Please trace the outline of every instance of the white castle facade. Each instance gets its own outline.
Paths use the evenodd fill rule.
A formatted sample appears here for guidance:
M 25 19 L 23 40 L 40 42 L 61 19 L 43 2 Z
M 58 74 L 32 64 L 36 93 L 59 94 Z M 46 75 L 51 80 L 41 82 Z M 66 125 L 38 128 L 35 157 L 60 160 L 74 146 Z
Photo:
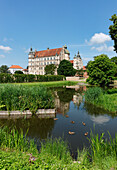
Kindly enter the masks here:
M 63 59 L 70 61 L 70 54 L 68 50 L 66 45 L 65 44 L 62 48 L 58 48 L 52 49 L 47 48 L 47 50 L 39 51 L 33 51 L 31 47 L 29 54 L 27 55 L 29 56 L 28 59 L 28 70 L 29 74 L 31 74 L 44 75 L 45 73 L 45 69 L 46 65 L 53 64 L 55 64 L 57 68 L 58 66 L 62 60 L 65 60 Z M 79 56 L 75 56 L 74 59 L 73 66 L 76 70 L 77 68 L 78 62 L 79 64 L 79 70 L 82 66 L 83 69 L 83 65 L 81 57 L 79 58 L 80 54 Z M 57 70 L 56 69 L 55 74 L 57 74 Z

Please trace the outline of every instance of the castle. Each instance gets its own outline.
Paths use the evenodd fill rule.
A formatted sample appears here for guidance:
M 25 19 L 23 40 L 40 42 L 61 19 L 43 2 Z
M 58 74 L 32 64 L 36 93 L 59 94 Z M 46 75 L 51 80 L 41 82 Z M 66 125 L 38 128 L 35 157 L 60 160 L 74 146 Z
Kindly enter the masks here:
M 52 49 L 47 48 L 47 50 L 39 51 L 33 51 L 31 47 L 30 50 L 30 51 L 28 55 L 29 56 L 28 59 L 28 68 L 29 74 L 35 74 L 44 75 L 45 73 L 44 68 L 45 70 L 46 65 L 53 64 L 55 64 L 57 68 L 61 61 L 65 59 L 66 60 L 70 61 L 70 52 L 68 50 L 66 45 L 65 44 L 62 48 L 58 48 Z M 73 61 L 72 59 L 73 66 L 75 69 L 79 69 L 83 68 L 83 63 L 81 58 L 79 54 L 79 51 L 76 57 L 76 54 Z M 55 74 L 57 74 L 57 70 L 56 68 Z

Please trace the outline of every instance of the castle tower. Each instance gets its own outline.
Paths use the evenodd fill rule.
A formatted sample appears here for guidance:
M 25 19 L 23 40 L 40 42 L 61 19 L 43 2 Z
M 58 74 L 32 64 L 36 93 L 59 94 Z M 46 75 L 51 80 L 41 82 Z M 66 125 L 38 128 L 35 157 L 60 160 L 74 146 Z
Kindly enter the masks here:
M 83 69 L 83 64 L 82 59 L 79 53 L 79 50 L 77 56 L 75 54 L 73 61 L 74 59 L 73 64 L 74 69 L 81 70 L 79 69 Z

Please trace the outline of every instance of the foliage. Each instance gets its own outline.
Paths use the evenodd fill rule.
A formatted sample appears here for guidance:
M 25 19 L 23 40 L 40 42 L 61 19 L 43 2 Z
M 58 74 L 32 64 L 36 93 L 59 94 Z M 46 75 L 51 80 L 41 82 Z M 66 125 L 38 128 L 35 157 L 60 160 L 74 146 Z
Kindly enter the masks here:
M 48 139 L 45 143 L 41 143 L 40 150 L 41 151 L 38 151 L 36 145 L 35 145 L 33 140 L 28 140 L 25 134 L 24 136 L 22 129 L 19 133 L 17 130 L 13 129 L 9 130 L 9 129 L 5 127 L 6 128 L 0 128 L 0 169 L 74 169 L 72 170 L 81 169 L 87 169 L 85 170 L 92 169 L 101 169 L 105 170 L 110 169 L 117 169 L 117 134 L 115 134 L 115 138 L 112 139 L 111 135 L 109 133 L 109 140 L 107 141 L 104 137 L 104 133 L 103 133 L 99 136 L 98 134 L 94 134 L 91 132 L 89 140 L 90 144 L 90 148 L 88 149 L 83 148 L 82 152 L 78 150 L 78 154 L 77 161 L 72 160 L 72 158 L 70 155 L 70 151 L 69 151 L 67 143 L 62 140 L 60 137 L 57 141 L 57 139 Z
M 11 74 L 1 73 L 0 76 L 0 83 L 17 83 L 32 82 L 40 82 L 55 81 L 59 81 L 65 79 L 65 77 L 61 75 L 35 75 L 27 74 L 29 75 L 23 74 Z
M 91 87 L 93 88 L 89 88 L 85 93 L 85 100 L 87 103 L 91 103 L 95 105 L 97 107 L 103 108 L 108 111 L 111 112 L 116 113 L 117 111 L 117 93 L 113 94 L 106 94 L 106 92 L 104 92 L 101 88 L 97 87 Z
M 6 65 L 2 65 L 0 68 L 0 73 L 9 73 L 8 69 L 10 68 Z
M 94 61 L 91 61 L 89 62 L 87 70 L 89 77 L 87 80 L 87 82 L 88 82 L 93 85 L 108 86 L 111 82 L 112 84 L 112 79 L 113 81 L 114 77 L 116 70 L 116 64 L 110 61 L 110 60 L 107 55 L 101 54 L 103 55 L 96 56 L 94 59 Z
M 113 58 L 109 59 L 117 65 L 117 57 L 115 56 L 116 57 L 111 57 Z
M 113 89 L 108 89 L 107 92 L 108 94 L 112 94 L 117 93 L 117 88 L 111 88 Z
M 113 23 L 113 25 L 110 25 L 109 30 L 110 30 L 109 33 L 111 36 L 112 40 L 114 40 L 114 49 L 116 52 L 117 54 L 117 15 L 115 14 L 113 15 L 112 15 L 110 19 Z
M 51 65 L 46 65 L 45 70 L 46 76 L 47 74 L 54 75 L 56 67 L 54 64 L 49 64 Z
M 93 102 L 101 95 L 103 95 L 103 90 L 99 87 L 90 87 L 87 91 L 86 89 L 85 96 L 85 100 L 89 102 Z
M 0 108 L 2 110 L 12 111 L 15 110 L 20 110 L 22 111 L 30 109 L 29 110 L 33 113 L 37 113 L 35 112 L 39 109 L 45 109 L 54 108 L 54 104 L 52 95 L 50 91 L 45 87 L 41 86 L 37 87 L 30 87 L 28 88 L 24 86 L 6 85 L 2 86 L 0 86 L 0 105 L 5 105 L 4 107 Z
M 115 57 L 117 56 L 113 57 L 110 59 L 112 63 L 113 61 L 116 65 L 116 70 L 115 77 L 117 77 L 117 57 Z
M 23 72 L 19 70 L 18 72 L 18 70 L 14 72 L 16 73 L 14 74 L 23 74 Z
M 70 76 L 74 76 L 76 72 L 76 71 L 73 67 L 73 65 L 69 62 L 71 61 L 66 60 L 62 60 L 59 65 L 58 70 L 57 68 L 58 75 Z
M 79 76 L 79 77 L 83 77 L 84 71 L 85 70 L 81 69 L 77 71 Z

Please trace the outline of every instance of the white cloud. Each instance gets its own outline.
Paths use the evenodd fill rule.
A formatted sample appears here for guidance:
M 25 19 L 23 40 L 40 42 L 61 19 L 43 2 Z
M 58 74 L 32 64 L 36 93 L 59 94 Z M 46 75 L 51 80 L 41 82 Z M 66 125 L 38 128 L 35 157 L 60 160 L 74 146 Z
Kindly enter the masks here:
M 94 46 L 90 49 L 93 50 L 97 50 L 99 52 L 103 52 L 101 51 L 108 52 L 113 52 L 114 51 L 114 47 L 113 46 L 109 46 L 109 47 L 105 44 L 103 45 L 98 47 L 94 47 Z
M 111 40 L 110 36 L 103 33 L 95 33 L 91 38 L 89 41 L 89 43 L 86 39 L 85 42 L 86 43 L 90 45 L 98 44 L 102 44 L 106 42 L 106 41 L 110 41 Z
M 91 116 L 91 120 L 97 124 L 101 124 L 106 123 L 110 120 L 110 118 L 106 116 L 102 116 L 94 117 L 96 116 Z
M 0 55 L 0 58 L 5 58 L 5 55 Z
M 11 48 L 7 46 L 8 47 L 6 47 L 2 45 L 0 46 L 0 50 L 5 50 L 3 51 L 8 52 L 12 50 Z

